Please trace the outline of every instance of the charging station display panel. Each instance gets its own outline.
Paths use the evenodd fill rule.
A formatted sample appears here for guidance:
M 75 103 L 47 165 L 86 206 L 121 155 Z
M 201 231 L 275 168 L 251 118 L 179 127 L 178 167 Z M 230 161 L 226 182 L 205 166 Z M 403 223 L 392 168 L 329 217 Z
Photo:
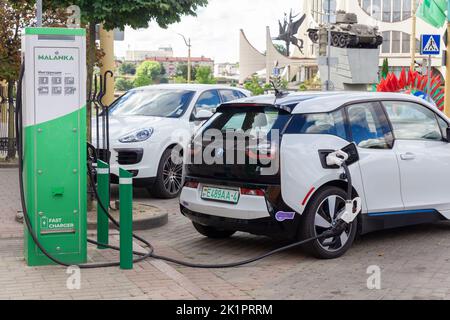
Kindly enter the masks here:
M 47 121 L 66 115 L 76 110 L 83 104 L 80 100 L 80 50 L 76 48 L 46 47 L 36 47 L 34 50 L 35 84 L 35 99 L 36 111 L 35 115 L 37 124 Z

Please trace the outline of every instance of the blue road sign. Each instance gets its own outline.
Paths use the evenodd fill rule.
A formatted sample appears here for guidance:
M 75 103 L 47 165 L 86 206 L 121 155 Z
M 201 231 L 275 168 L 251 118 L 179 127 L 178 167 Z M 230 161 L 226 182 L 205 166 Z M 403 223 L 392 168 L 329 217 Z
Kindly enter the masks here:
M 440 39 L 440 35 L 421 35 L 421 49 L 420 53 L 423 55 L 439 55 L 440 53 L 440 48 L 441 44 Z

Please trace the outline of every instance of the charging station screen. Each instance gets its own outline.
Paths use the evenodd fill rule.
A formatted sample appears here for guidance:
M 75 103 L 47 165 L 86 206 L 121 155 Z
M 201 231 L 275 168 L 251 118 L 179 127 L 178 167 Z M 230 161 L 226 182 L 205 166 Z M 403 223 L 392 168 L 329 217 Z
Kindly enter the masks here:
M 80 108 L 83 104 L 80 100 L 80 60 L 78 48 L 65 48 L 37 47 L 34 49 L 35 89 L 35 106 L 41 110 L 36 110 L 36 123 L 44 122 L 75 111 Z

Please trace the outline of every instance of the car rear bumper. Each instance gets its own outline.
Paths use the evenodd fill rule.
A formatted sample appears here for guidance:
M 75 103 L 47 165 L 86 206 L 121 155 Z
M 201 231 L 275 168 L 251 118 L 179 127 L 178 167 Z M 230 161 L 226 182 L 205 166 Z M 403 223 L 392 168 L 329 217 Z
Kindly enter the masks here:
M 214 227 L 225 230 L 238 231 L 246 232 L 258 235 L 263 235 L 277 238 L 292 239 L 296 238 L 301 216 L 296 214 L 293 220 L 278 221 L 275 217 L 278 210 L 268 203 L 267 194 L 271 192 L 266 188 L 266 196 L 259 196 L 241 195 L 238 203 L 234 204 L 201 199 L 201 192 L 204 184 L 200 183 L 197 189 L 184 187 L 180 196 L 180 205 L 181 213 L 192 221 L 202 225 Z M 219 187 L 222 184 L 215 184 L 207 183 L 208 186 L 215 185 Z M 271 187 L 276 189 L 277 187 Z

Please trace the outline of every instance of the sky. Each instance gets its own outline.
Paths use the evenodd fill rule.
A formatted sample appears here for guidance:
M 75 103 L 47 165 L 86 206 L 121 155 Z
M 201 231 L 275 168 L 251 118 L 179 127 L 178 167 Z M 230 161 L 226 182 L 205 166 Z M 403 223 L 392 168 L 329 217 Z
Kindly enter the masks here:
M 210 0 L 208 6 L 197 10 L 197 17 L 184 16 L 180 23 L 174 24 L 165 29 L 160 29 L 156 23 L 151 22 L 148 28 L 135 30 L 126 27 L 125 34 L 125 42 L 115 42 L 115 56 L 124 58 L 126 50 L 155 50 L 163 46 L 172 46 L 175 56 L 187 56 L 187 48 L 183 40 L 177 33 L 182 33 L 187 37 L 191 37 L 192 49 L 192 55 L 210 57 L 217 63 L 224 62 L 239 62 L 239 30 L 243 29 L 250 42 L 258 49 L 263 52 L 265 51 L 265 27 L 270 25 L 272 36 L 278 36 L 278 19 L 282 19 L 284 14 L 292 8 L 296 14 L 300 12 L 303 0 Z

